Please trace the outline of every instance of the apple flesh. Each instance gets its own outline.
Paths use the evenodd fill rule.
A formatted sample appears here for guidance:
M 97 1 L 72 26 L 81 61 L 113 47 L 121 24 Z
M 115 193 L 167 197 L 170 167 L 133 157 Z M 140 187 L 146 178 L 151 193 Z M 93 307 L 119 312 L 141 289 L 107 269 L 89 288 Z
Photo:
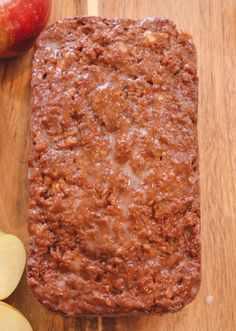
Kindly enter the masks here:
M 33 330 L 30 324 L 27 320 L 18 310 L 7 304 L 2 302 L 0 302 L 0 330 L 3 331 L 33 331 Z
M 39 33 L 42 31 L 46 24 L 51 10 L 51 0 L 0 0 L 0 58 L 14 57 L 23 54 L 28 49 L 33 46 L 33 44 Z
M 25 267 L 26 259 L 26 253 L 25 248 L 23 244 L 20 239 L 13 235 L 8 234 L 0 233 L 0 300 L 3 300 L 9 296 L 14 291 L 18 284 L 22 276 Z M 0 323 L 0 331 L 1 329 L 1 325 Z

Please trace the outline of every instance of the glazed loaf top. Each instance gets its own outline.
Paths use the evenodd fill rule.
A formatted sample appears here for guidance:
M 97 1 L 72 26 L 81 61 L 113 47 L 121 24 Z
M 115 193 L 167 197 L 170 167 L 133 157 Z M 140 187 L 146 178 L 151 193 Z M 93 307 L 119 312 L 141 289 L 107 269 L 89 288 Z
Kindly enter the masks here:
M 32 90 L 32 114 L 30 130 L 31 140 L 29 163 L 29 214 L 28 223 L 29 237 L 28 284 L 39 301 L 52 310 L 67 315 L 114 315 L 176 311 L 195 298 L 200 282 L 199 199 L 198 170 L 197 119 L 197 97 L 196 53 L 191 36 L 176 29 L 175 24 L 164 18 L 151 18 L 139 20 L 123 19 L 104 19 L 92 17 L 78 17 L 60 21 L 45 30 L 37 42 L 33 65 Z

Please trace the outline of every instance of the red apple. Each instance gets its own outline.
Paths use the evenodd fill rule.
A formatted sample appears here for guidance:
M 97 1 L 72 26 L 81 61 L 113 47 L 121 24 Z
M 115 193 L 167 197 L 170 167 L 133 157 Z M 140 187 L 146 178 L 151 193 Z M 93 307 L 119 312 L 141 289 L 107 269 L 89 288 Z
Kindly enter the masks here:
M 46 24 L 51 10 L 51 0 L 0 0 L 0 58 L 14 57 L 20 55 L 32 46 L 39 33 L 42 31 Z

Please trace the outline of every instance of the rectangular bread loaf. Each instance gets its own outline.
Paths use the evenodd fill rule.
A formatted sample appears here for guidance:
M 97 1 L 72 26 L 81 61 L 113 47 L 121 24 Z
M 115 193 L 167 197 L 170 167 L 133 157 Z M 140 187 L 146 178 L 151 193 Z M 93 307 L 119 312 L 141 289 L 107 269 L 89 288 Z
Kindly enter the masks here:
M 179 31 L 173 23 L 164 18 L 130 19 L 104 19 L 92 17 L 78 17 L 63 20 L 46 29 L 37 41 L 33 65 L 32 90 L 32 114 L 30 130 L 29 183 L 29 214 L 28 218 L 29 248 L 27 280 L 29 285 L 37 299 L 51 310 L 67 316 L 90 315 L 103 315 L 107 316 L 172 312 L 179 310 L 194 298 L 200 285 L 200 226 L 197 127 L 198 83 L 196 71 L 196 50 L 189 34 Z

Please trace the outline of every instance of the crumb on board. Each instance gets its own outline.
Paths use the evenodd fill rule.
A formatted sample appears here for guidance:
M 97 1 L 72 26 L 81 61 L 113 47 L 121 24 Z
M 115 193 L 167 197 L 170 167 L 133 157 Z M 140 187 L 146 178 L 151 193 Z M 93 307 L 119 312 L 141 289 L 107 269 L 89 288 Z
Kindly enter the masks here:
M 205 303 L 209 305 L 210 304 L 213 302 L 214 298 L 214 296 L 210 294 L 206 295 L 205 299 Z

